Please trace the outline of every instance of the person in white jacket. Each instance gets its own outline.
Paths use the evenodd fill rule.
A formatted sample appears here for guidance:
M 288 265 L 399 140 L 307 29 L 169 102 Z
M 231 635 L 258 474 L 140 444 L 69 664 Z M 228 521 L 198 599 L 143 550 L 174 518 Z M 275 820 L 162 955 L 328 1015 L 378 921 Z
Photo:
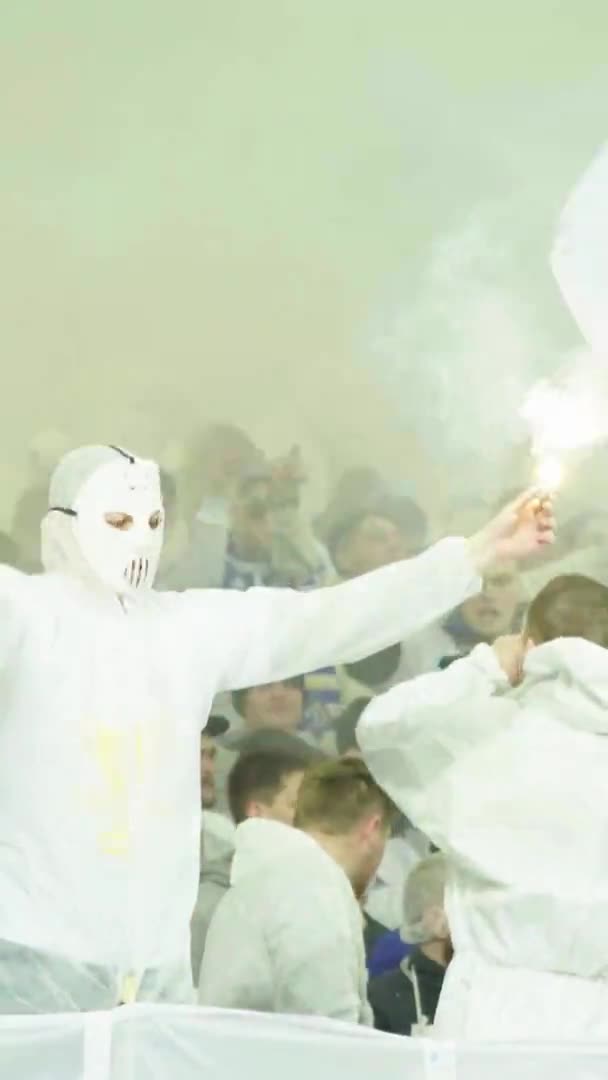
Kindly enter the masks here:
M 261 819 L 246 821 L 237 828 L 230 888 L 217 907 L 208 932 L 199 981 L 199 1004 L 210 1006 L 280 1013 L 310 1014 L 371 1026 L 374 1020 L 368 1001 L 362 913 L 360 901 L 380 862 L 395 811 L 393 804 L 372 778 L 365 764 L 356 758 L 314 765 L 305 775 L 300 786 L 294 826 Z
M 0 567 L 0 717 L 0 1012 L 48 1012 L 103 1008 L 134 1000 L 190 1001 L 193 995 L 188 928 L 197 890 L 200 831 L 200 735 L 217 692 L 279 680 L 318 667 L 367 655 L 429 622 L 479 589 L 478 575 L 500 548 L 524 556 L 551 537 L 552 515 L 511 507 L 473 540 L 446 540 L 424 555 L 337 587 L 300 594 L 289 590 L 154 592 L 152 586 L 162 546 L 163 510 L 158 467 L 116 447 L 85 447 L 64 457 L 53 476 L 42 541 L 44 575 L 26 576 L 8 567 Z
M 608 1039 L 608 824 L 608 588 L 586 577 L 574 575 L 555 578 L 530 605 L 525 636 L 499 639 L 494 646 L 482 645 L 444 671 L 418 678 L 373 701 L 361 718 L 357 736 L 370 770 L 391 797 L 450 858 L 452 869 L 446 893 L 446 907 L 455 956 L 446 978 L 434 1026 L 437 1037 L 497 1041 L 598 1041 Z

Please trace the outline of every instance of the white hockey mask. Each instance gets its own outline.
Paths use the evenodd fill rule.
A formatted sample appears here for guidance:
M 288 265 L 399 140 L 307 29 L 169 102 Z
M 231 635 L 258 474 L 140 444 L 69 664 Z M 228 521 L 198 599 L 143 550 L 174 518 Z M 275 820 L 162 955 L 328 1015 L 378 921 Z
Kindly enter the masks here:
M 83 484 L 70 508 L 60 508 L 72 518 L 73 537 L 86 564 L 97 580 L 120 596 L 134 595 L 152 587 L 157 571 L 163 543 L 164 517 L 159 470 L 155 463 L 121 455 L 116 461 L 99 466 Z

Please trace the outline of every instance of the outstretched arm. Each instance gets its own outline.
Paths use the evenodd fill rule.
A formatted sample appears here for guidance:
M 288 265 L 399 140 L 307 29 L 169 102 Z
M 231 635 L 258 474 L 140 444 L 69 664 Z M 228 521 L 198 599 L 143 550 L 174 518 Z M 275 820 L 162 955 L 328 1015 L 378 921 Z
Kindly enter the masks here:
M 252 589 L 244 593 L 224 591 L 211 595 L 199 594 L 201 605 L 208 604 L 208 616 L 222 637 L 223 646 L 219 689 L 232 689 L 276 681 L 327 665 L 356 661 L 405 638 L 429 624 L 479 590 L 480 582 L 466 542 L 462 540 L 446 540 L 414 559 L 392 565 L 336 586 L 303 592 L 286 589 Z
M 525 557 L 553 539 L 553 518 L 550 504 L 540 504 L 528 493 L 505 509 L 488 527 L 470 540 L 446 539 L 418 557 L 392 565 L 336 586 L 300 593 L 289 590 L 252 589 L 244 593 L 225 591 L 188 591 L 178 599 L 191 636 L 215 653 L 216 689 L 225 691 L 279 680 L 324 666 L 357 661 L 408 637 L 427 626 L 480 590 L 480 574 L 497 559 Z

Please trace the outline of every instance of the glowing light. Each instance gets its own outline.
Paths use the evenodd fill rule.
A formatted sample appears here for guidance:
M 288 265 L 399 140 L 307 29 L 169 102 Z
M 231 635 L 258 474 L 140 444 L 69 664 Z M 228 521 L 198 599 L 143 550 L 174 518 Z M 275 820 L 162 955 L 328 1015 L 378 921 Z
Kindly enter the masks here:
M 540 490 L 548 494 L 554 494 L 563 483 L 563 463 L 571 463 L 571 455 L 576 455 L 575 461 L 608 436 L 608 363 L 586 353 L 576 353 L 553 380 L 541 380 L 532 386 L 526 396 L 520 413 L 529 428 L 532 454 L 535 464 L 535 480 Z
M 547 457 L 540 461 L 538 465 L 536 478 L 541 491 L 548 493 L 552 493 L 556 491 L 561 484 L 563 476 L 563 471 L 561 463 L 556 457 Z
M 541 462 L 550 457 L 561 457 L 562 452 L 588 448 L 605 438 L 608 433 L 608 365 L 599 362 L 596 358 L 583 355 L 574 358 L 569 368 L 552 381 L 542 380 L 531 387 L 526 396 L 520 414 L 529 427 L 535 457 Z

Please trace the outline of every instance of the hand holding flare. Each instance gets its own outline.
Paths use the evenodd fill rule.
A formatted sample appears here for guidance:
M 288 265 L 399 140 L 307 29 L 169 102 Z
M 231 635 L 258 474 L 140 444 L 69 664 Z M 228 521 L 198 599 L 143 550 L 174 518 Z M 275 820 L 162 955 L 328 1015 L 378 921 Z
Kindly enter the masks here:
M 474 564 L 481 575 L 490 566 L 498 562 L 525 559 L 555 541 L 555 521 L 552 497 L 536 487 L 525 492 L 507 506 L 483 529 L 469 540 L 469 548 Z

